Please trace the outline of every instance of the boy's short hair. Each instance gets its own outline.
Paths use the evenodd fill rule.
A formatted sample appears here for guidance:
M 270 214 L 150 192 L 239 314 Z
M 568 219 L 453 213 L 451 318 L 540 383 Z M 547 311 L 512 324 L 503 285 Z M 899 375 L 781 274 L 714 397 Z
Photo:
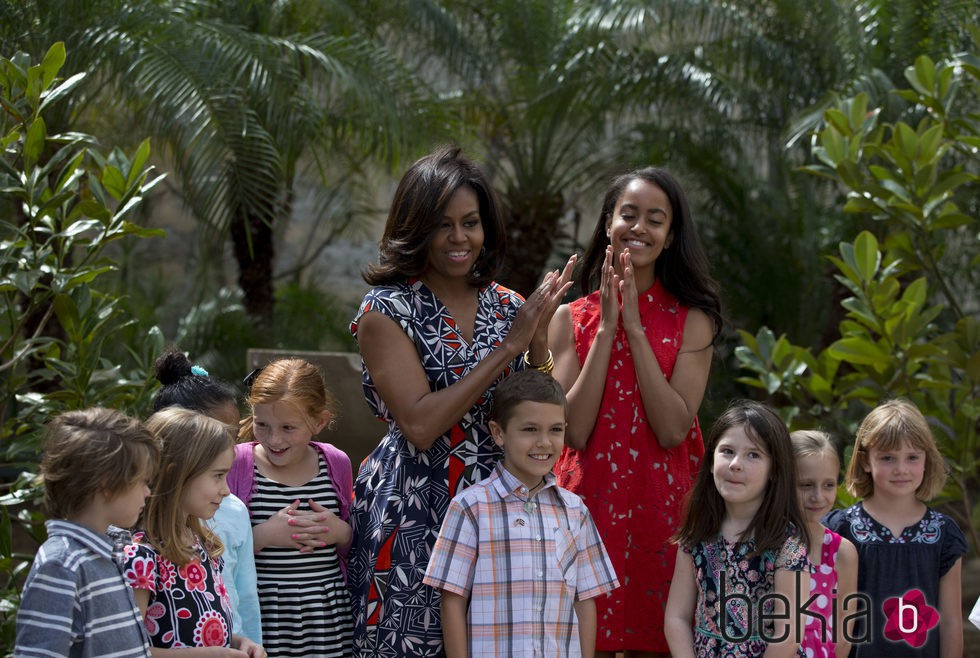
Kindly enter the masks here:
M 516 372 L 503 379 L 493 391 L 493 408 L 490 418 L 502 427 L 506 426 L 517 405 L 523 402 L 533 402 L 554 404 L 562 406 L 564 414 L 567 418 L 567 400 L 562 386 L 550 375 L 536 369 L 529 369 Z
M 91 408 L 61 413 L 48 423 L 43 449 L 41 472 L 45 488 L 44 499 L 48 513 L 52 518 L 69 519 L 78 515 L 100 491 L 111 497 L 140 480 L 151 478 L 159 458 L 159 448 L 157 440 L 139 421 L 115 410 L 103 408 Z

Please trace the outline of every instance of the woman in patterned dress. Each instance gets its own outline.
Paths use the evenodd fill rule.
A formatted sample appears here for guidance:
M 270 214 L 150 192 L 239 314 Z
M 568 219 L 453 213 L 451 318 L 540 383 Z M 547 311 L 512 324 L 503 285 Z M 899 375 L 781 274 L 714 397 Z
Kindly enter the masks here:
M 572 261 L 561 274 L 550 272 L 526 302 L 514 292 L 492 281 L 504 257 L 503 221 L 494 195 L 482 172 L 455 148 L 443 148 L 417 161 L 404 175 L 395 193 L 379 249 L 379 263 L 366 269 L 365 280 L 372 286 L 350 327 L 362 354 L 364 391 L 369 405 L 388 426 L 387 434 L 359 468 L 351 517 L 354 534 L 348 573 L 355 618 L 354 654 L 358 656 L 440 656 L 443 651 L 439 593 L 421 582 L 448 503 L 457 491 L 488 476 L 499 456 L 487 427 L 493 386 L 511 370 L 547 362 L 547 324 L 568 285 Z
M 607 192 L 583 266 L 581 298 L 558 309 L 549 331 L 555 363 L 554 375 L 568 392 L 569 412 L 566 449 L 555 469 L 560 484 L 581 496 L 591 510 L 623 587 L 596 599 L 598 622 L 596 647 L 599 657 L 625 651 L 627 656 L 665 655 L 668 649 L 661 624 L 650 621 L 663 619 L 676 550 L 669 540 L 681 523 L 682 505 L 704 451 L 697 415 L 711 367 L 712 345 L 721 328 L 720 301 L 683 192 L 676 180 L 663 170 L 650 167 L 618 176 Z

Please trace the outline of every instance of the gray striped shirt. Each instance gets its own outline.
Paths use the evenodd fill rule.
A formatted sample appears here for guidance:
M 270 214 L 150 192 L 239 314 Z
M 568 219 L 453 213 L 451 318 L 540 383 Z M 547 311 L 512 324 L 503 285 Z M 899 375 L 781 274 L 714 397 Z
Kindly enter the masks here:
M 15 658 L 56 656 L 113 658 L 150 657 L 150 649 L 144 626 L 131 589 L 122 577 L 122 551 L 115 551 L 109 537 L 78 524 L 59 520 L 48 520 L 46 524 L 48 538 L 39 549 L 26 581 L 16 622 Z

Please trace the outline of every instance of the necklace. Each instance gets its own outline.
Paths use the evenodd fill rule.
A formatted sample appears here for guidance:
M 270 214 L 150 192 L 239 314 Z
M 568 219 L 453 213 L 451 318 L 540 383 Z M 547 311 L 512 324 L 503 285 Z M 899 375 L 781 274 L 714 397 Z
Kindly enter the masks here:
M 532 488 L 528 490 L 528 496 L 523 505 L 524 512 L 531 513 L 537 508 L 537 504 L 531 497 L 535 492 L 539 490 L 546 484 L 546 480 L 543 476 L 540 482 Z

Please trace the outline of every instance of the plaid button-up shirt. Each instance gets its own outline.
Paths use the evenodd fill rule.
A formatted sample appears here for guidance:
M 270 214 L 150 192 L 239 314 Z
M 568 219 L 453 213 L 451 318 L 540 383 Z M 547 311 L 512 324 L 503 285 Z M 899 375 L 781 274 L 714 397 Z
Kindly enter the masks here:
M 593 598 L 619 586 L 615 573 L 587 508 L 578 496 L 557 486 L 553 474 L 546 477 L 546 485 L 529 500 L 527 487 L 499 464 L 491 476 L 459 493 L 451 502 L 427 568 L 424 583 L 469 598 L 468 631 L 470 656 L 573 657 L 581 655 L 574 601 Z

